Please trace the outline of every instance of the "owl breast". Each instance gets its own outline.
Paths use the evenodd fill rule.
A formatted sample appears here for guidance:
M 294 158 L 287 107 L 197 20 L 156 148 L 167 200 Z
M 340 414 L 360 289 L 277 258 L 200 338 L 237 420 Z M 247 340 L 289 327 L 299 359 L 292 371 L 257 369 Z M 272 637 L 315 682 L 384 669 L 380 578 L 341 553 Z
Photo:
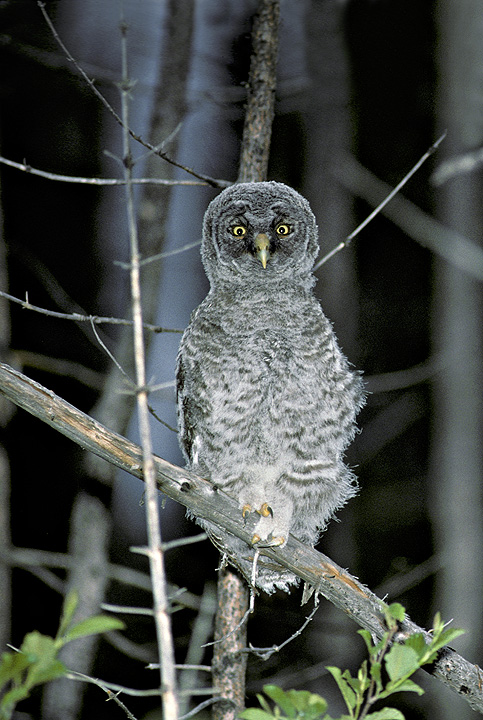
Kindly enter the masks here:
M 244 303 L 238 302 L 232 314 L 227 303 L 208 302 L 192 323 L 190 335 L 184 343 L 183 356 L 192 402 L 189 417 L 198 419 L 202 433 L 197 433 L 197 459 L 210 473 L 223 478 L 226 488 L 235 483 L 244 467 L 262 466 L 276 468 L 279 477 L 308 479 L 306 463 L 335 464 L 348 442 L 347 434 L 354 419 L 354 395 L 353 378 L 336 344 L 331 327 L 316 300 L 310 297 L 298 298 L 297 302 L 279 303 L 275 312 L 264 297 L 263 304 L 252 297 Z M 205 360 L 199 364 L 201 346 Z M 223 306 L 223 314 L 216 312 Z

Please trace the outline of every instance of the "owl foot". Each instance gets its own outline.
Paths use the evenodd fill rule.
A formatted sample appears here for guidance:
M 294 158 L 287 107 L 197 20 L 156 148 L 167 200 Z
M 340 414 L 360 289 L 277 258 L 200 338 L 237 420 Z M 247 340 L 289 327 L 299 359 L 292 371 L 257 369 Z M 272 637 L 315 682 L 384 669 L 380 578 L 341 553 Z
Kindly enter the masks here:
M 284 536 L 280 536 L 267 540 L 263 541 L 263 546 L 270 547 L 278 547 L 286 545 L 286 540 Z M 258 534 L 254 534 L 251 540 L 251 544 L 254 545 L 259 544 L 262 540 Z
M 250 544 L 255 547 L 282 547 L 286 545 L 290 532 L 293 504 L 285 497 L 281 499 L 277 497 L 276 493 L 271 493 L 263 487 L 249 493 L 245 490 L 239 494 L 239 506 L 247 528 L 251 530 L 251 539 Z M 264 500 L 269 497 L 269 501 Z
M 271 507 L 270 507 L 268 503 L 263 503 L 260 508 L 255 511 L 260 515 L 264 517 L 273 517 L 273 511 Z M 242 506 L 242 515 L 244 519 L 251 513 L 254 511 L 252 506 L 248 502 Z

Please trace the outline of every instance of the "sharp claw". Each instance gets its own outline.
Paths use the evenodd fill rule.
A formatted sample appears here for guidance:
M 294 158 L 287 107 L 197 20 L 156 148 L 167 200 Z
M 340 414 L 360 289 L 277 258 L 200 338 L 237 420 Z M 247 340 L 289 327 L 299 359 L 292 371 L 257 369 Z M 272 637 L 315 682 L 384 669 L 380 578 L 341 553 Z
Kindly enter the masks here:
M 278 536 L 280 537 L 273 538 L 269 543 L 271 547 L 276 547 L 284 545 L 286 541 L 284 537 L 282 536 Z
M 267 504 L 269 503 L 264 503 L 258 511 L 258 513 L 264 517 L 268 517 L 271 516 L 273 517 L 273 512 L 272 508 Z
M 248 515 L 252 512 L 252 508 L 250 504 L 244 504 L 242 510 L 242 515 L 244 519 L 245 519 L 247 515 Z
M 254 545 L 258 543 L 261 539 L 259 535 L 258 534 L 254 534 L 251 540 L 251 544 Z

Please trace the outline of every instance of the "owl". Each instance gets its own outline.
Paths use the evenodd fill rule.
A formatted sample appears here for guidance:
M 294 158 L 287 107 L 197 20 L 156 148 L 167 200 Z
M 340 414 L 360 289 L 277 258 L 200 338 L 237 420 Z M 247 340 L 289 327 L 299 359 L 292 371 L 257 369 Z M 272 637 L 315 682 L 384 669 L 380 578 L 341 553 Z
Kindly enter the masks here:
M 356 491 L 356 479 L 344 462 L 344 452 L 356 432 L 355 418 L 365 399 L 361 375 L 350 370 L 348 362 L 338 346 L 334 331 L 313 293 L 315 281 L 312 269 L 319 250 L 316 220 L 306 199 L 286 185 L 278 182 L 239 183 L 221 192 L 210 204 L 204 216 L 201 258 L 211 287 L 206 299 L 195 309 L 181 341 L 177 362 L 177 399 L 180 444 L 189 468 L 235 498 L 251 536 L 251 546 L 205 519 L 196 519 L 230 563 L 236 566 L 248 580 L 251 576 L 255 547 L 284 547 L 290 534 L 313 546 L 333 515 Z M 292 573 L 261 554 L 256 571 L 256 587 L 271 594 L 277 587 L 287 591 L 299 581 Z

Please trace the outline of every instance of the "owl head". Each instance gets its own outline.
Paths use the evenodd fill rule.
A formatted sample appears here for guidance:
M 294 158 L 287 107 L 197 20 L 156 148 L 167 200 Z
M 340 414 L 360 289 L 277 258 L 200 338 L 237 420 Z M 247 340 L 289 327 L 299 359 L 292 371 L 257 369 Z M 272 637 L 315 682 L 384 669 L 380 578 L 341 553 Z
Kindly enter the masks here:
M 205 270 L 212 287 L 228 284 L 247 283 L 252 277 L 258 284 L 273 285 L 281 282 L 286 278 L 309 286 L 313 284 L 312 268 L 319 250 L 316 220 L 306 199 L 287 185 L 277 182 L 238 183 L 224 190 L 210 203 L 204 217 L 202 248 L 202 258 Z

